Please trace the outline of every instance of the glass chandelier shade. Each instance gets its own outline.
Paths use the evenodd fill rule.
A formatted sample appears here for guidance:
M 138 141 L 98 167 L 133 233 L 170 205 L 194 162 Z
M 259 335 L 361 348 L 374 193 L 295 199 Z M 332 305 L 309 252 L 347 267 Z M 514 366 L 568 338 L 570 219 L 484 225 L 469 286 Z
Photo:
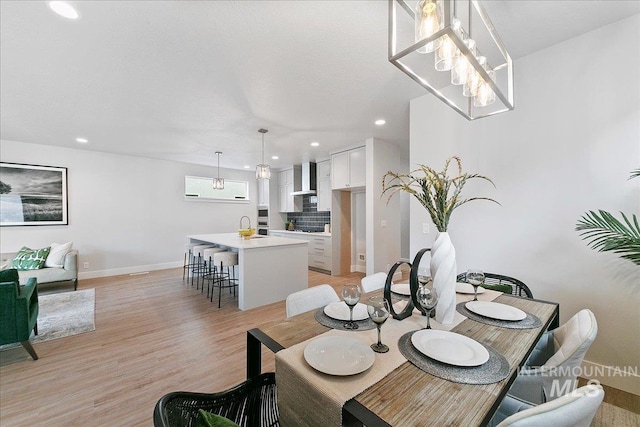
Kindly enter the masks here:
M 217 173 L 217 177 L 213 178 L 213 189 L 217 190 L 221 190 L 224 189 L 224 179 L 220 177 L 220 164 L 219 166 L 220 160 L 220 155 L 222 155 L 222 152 L 216 150 L 215 154 L 217 155 L 218 159 Z
M 389 0 L 389 61 L 434 95 L 467 119 L 472 120 L 508 111 L 514 109 L 513 88 L 513 66 L 511 58 L 479 0 Z
M 258 130 L 262 135 L 262 163 L 256 166 L 256 179 L 270 179 L 271 174 L 270 165 L 265 164 L 264 157 L 265 148 L 264 138 L 264 134 L 268 132 L 268 130 L 262 128 Z

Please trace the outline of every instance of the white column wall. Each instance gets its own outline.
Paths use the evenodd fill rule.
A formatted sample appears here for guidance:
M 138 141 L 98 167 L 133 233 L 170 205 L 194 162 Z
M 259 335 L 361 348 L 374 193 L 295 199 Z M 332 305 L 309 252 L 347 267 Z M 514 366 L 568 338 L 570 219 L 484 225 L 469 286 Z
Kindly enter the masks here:
M 583 308 L 589 308 L 595 313 L 599 326 L 598 338 L 587 354 L 588 366 L 638 367 L 640 351 L 640 267 L 609 253 L 605 254 L 590 250 L 574 229 L 578 219 L 585 211 L 603 209 L 615 213 L 640 214 L 640 179 L 628 180 L 631 171 L 640 167 L 640 14 L 516 60 L 515 111 L 469 123 L 430 94 L 411 102 L 410 168 L 421 162 L 439 169 L 450 155 L 460 155 L 465 171 L 481 173 L 493 179 L 497 189 L 478 181 L 465 188 L 463 195 L 494 197 L 502 206 L 483 201 L 474 201 L 453 212 L 449 231 L 456 249 L 459 273 L 474 267 L 519 278 L 529 285 L 535 297 L 560 302 L 561 323 Z M 411 257 L 421 248 L 430 246 L 436 234 L 433 225 L 430 234 L 422 234 L 422 222 L 431 222 L 426 212 L 416 201 L 411 200 Z M 640 395 L 640 377 L 631 375 L 602 377 L 600 381 Z
M 257 216 L 256 205 L 257 187 L 254 173 L 220 168 L 221 176 L 227 179 L 245 180 L 249 182 L 250 204 L 184 201 L 184 175 L 213 176 L 213 168 L 199 165 L 25 143 L 2 140 L 0 146 L 0 156 L 3 162 L 68 167 L 68 198 L 69 226 L 37 226 L 1 227 L 0 253 L 17 252 L 23 245 L 35 248 L 69 241 L 79 250 L 80 278 L 96 277 L 173 267 L 182 265 L 184 243 L 188 234 L 218 233 L 236 231 L 242 214 L 249 216 L 253 226 Z M 85 262 L 89 263 L 89 269 L 82 268 Z
M 387 205 L 387 197 L 382 197 L 382 178 L 387 171 L 405 170 L 406 166 L 402 161 L 401 149 L 393 144 L 374 138 L 366 139 L 367 173 L 366 177 L 367 233 L 366 275 L 378 272 L 388 272 L 391 266 L 397 261 L 401 259 L 401 198 L 397 194 Z

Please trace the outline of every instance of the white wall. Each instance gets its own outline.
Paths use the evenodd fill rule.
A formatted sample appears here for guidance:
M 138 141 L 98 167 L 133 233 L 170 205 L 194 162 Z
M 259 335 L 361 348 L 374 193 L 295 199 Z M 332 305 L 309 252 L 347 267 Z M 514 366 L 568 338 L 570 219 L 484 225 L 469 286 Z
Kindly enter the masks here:
M 403 170 L 407 167 L 402 161 L 403 157 L 398 147 L 381 140 L 371 138 L 366 141 L 366 154 L 367 170 L 366 174 L 367 240 L 367 253 L 366 274 L 368 275 L 378 272 L 387 272 L 393 264 L 401 258 L 401 205 L 400 198 L 396 196 L 388 204 L 386 196 L 382 198 L 382 178 L 386 172 L 390 170 L 394 171 Z
M 221 176 L 228 179 L 247 180 L 250 184 L 250 203 L 219 203 L 184 201 L 184 175 L 212 176 L 217 172 L 205 166 L 96 152 L 23 143 L 3 140 L 0 145 L 0 158 L 5 162 L 68 167 L 69 226 L 45 226 L 1 227 L 0 253 L 15 252 L 23 246 L 42 247 L 54 242 L 72 241 L 80 256 L 80 278 L 95 277 L 172 267 L 182 265 L 184 243 L 188 234 L 236 232 L 241 215 L 250 216 L 252 224 L 256 223 L 256 182 L 254 173 L 220 168 Z M 90 269 L 83 269 L 83 262 L 89 262 Z
M 474 267 L 519 278 L 531 288 L 535 297 L 560 302 L 561 323 L 583 308 L 589 308 L 595 313 L 599 326 L 598 338 L 586 356 L 590 363 L 621 367 L 638 366 L 640 354 L 640 268 L 611 254 L 598 253 L 590 249 L 574 230 L 576 222 L 585 211 L 603 209 L 613 212 L 640 213 L 640 179 L 628 180 L 629 172 L 640 167 L 640 14 L 514 61 L 516 110 L 496 116 L 468 122 L 433 96 L 427 95 L 411 102 L 411 167 L 420 162 L 439 169 L 450 155 L 461 155 L 465 171 L 485 174 L 495 182 L 497 189 L 479 182 L 464 189 L 467 196 L 483 195 L 495 198 L 502 206 L 480 201 L 463 206 L 453 214 L 449 230 L 456 249 L 459 272 Z M 425 210 L 413 199 L 411 205 L 411 257 L 421 248 L 430 246 L 435 236 L 435 228 L 428 236 L 421 233 L 422 222 L 430 222 Z M 606 377 L 600 381 L 640 395 L 640 377 Z
M 363 191 L 359 192 L 355 191 L 351 193 L 351 201 L 352 205 L 351 214 L 352 245 L 351 262 L 351 271 L 355 271 L 365 273 L 366 271 L 366 193 Z M 360 260 L 359 254 L 365 255 L 365 260 Z

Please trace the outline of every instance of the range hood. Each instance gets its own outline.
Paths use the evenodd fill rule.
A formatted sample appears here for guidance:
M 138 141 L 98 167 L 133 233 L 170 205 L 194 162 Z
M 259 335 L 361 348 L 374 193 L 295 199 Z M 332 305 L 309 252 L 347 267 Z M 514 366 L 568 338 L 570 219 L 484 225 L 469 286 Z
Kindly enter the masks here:
M 299 191 L 295 191 L 290 194 L 294 196 L 309 195 L 316 195 L 316 162 L 308 162 L 302 164 L 302 189 Z

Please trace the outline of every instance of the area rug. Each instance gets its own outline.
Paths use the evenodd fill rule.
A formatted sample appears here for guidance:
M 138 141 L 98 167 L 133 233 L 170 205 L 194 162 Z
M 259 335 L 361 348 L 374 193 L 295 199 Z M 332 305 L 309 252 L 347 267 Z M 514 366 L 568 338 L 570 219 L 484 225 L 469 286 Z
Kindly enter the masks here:
M 95 289 L 89 289 L 42 295 L 38 296 L 39 307 L 38 324 L 38 335 L 31 335 L 30 340 L 32 344 L 78 334 L 95 330 L 94 310 L 95 306 Z M 2 349 L 21 345 L 17 343 L 0 347 Z

